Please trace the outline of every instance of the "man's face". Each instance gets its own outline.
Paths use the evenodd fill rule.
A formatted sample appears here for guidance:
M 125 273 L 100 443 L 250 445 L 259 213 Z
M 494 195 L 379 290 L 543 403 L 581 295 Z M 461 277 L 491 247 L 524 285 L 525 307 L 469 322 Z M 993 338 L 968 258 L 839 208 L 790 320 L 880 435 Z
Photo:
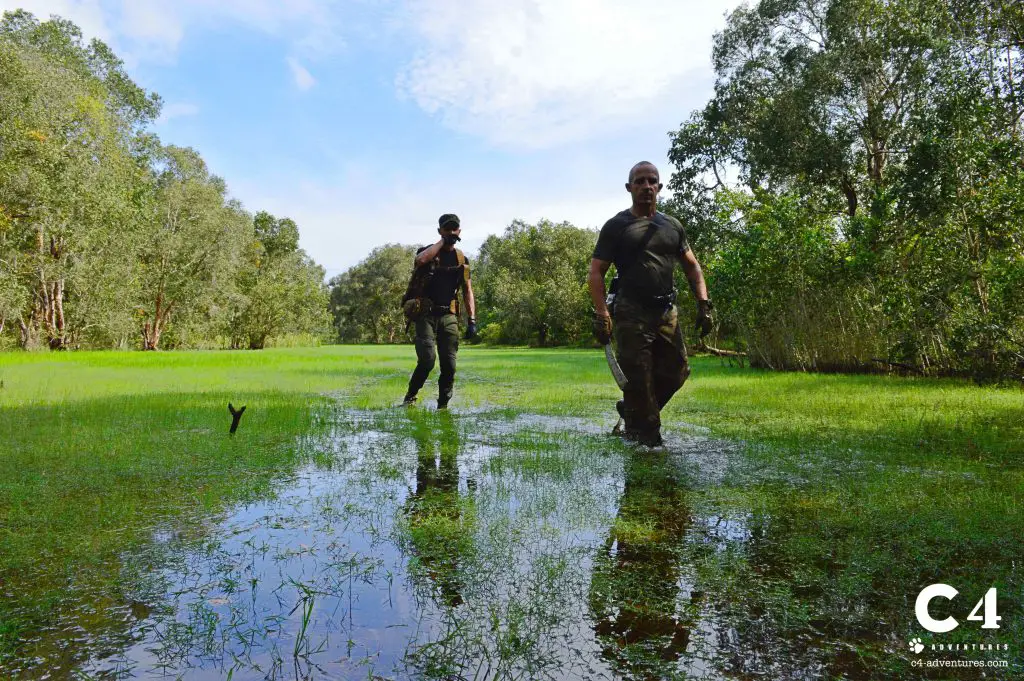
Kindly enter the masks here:
M 631 195 L 635 204 L 650 204 L 654 203 L 662 186 L 657 168 L 647 165 L 634 169 L 632 180 L 625 185 Z
M 450 235 L 460 236 L 461 232 L 461 228 L 454 223 L 448 221 L 444 226 L 439 228 L 438 232 L 440 233 L 442 237 Z

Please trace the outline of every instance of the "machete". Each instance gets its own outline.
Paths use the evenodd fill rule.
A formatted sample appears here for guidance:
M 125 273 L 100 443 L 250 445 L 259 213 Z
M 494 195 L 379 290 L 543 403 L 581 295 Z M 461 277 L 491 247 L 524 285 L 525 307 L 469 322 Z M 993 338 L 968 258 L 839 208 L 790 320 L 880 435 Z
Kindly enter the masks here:
M 620 389 L 624 390 L 628 382 L 624 374 L 615 357 L 610 343 L 604 346 L 606 359 L 613 376 Z M 620 435 L 624 424 L 621 415 L 612 430 L 612 435 Z
M 619 388 L 623 391 L 627 384 L 627 379 L 616 359 L 610 341 L 604 344 L 604 349 L 607 362 L 613 376 Z M 605 302 L 609 312 L 614 309 L 614 304 L 616 296 L 617 282 L 617 278 L 613 280 L 611 290 L 607 294 Z
M 616 360 L 611 344 L 604 344 L 604 349 L 607 362 L 613 376 L 619 388 L 624 390 L 627 384 L 627 380 L 624 373 Z

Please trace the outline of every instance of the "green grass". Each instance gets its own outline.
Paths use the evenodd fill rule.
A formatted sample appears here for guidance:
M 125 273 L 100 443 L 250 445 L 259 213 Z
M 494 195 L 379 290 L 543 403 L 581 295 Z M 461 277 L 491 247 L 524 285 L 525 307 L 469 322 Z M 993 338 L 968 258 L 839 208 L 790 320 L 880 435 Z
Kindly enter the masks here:
M 839 634 L 868 637 L 879 611 L 899 612 L 901 621 L 911 617 L 915 591 L 931 581 L 954 583 L 972 604 L 992 582 L 1009 589 L 1000 602 L 1005 624 L 1020 634 L 1024 592 L 1014 567 L 1024 555 L 1015 536 L 1023 523 L 1024 392 L 1015 388 L 982 388 L 960 381 L 834 375 L 778 374 L 729 366 L 716 359 L 696 358 L 691 379 L 662 415 L 666 431 L 745 441 L 745 462 L 719 485 L 694 487 L 683 496 L 664 489 L 666 473 L 657 466 L 638 469 L 607 532 L 642 550 L 683 559 L 722 601 L 798 630 L 817 618 L 844 625 Z M 63 606 L 69 579 L 85 570 L 97 576 L 96 608 L 117 598 L 121 554 L 150 539 L 154 528 L 202 523 L 240 502 L 273 494 L 275 483 L 318 450 L 298 446 L 299 437 L 320 427 L 325 406 L 335 402 L 379 414 L 400 400 L 415 359 L 411 346 L 280 349 L 252 352 L 0 354 L 0 592 L 0 660 L 17 653 L 17 640 L 51 623 Z M 598 351 L 462 348 L 453 405 L 456 419 L 483 409 L 510 417 L 525 413 L 590 419 L 611 425 L 617 390 Z M 424 571 L 442 569 L 446 554 L 477 556 L 472 544 L 482 510 L 450 488 L 414 499 L 406 531 Z M 566 481 L 599 450 L 558 434 L 540 436 L 529 429 L 483 436 L 505 454 L 484 464 L 493 475 Z M 707 544 L 682 539 L 708 530 L 685 528 L 656 509 L 660 505 L 707 517 L 771 518 L 771 541 L 750 552 L 708 553 Z M 431 412 L 415 410 L 412 421 L 382 425 L 411 438 L 437 425 Z M 658 579 L 655 567 L 632 575 L 603 566 L 608 582 Z M 248 407 L 237 434 L 229 438 L 227 402 Z M 376 473 L 382 480 L 399 476 L 396 465 L 381 460 Z M 421 396 L 421 406 L 432 408 L 432 380 Z M 646 669 L 644 650 L 626 666 Z M 863 655 L 882 655 L 869 645 Z

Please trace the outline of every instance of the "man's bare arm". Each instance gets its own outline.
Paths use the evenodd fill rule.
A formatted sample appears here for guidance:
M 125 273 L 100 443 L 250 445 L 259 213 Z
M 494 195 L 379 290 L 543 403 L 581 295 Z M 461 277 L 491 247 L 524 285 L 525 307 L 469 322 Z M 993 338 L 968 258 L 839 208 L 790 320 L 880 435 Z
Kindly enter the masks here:
M 605 261 L 594 258 L 591 261 L 588 279 L 588 286 L 596 314 L 600 316 L 610 316 L 605 301 L 606 297 L 605 276 L 611 264 L 609 261 Z
M 415 257 L 415 265 L 417 268 L 425 265 L 437 257 L 444 245 L 444 241 L 442 239 L 428 247 Z
M 694 295 L 696 300 L 708 300 L 708 295 L 706 285 L 701 267 L 692 250 L 688 250 L 680 256 L 684 274 Z
M 467 278 L 464 283 L 463 288 L 463 295 L 467 310 L 468 318 L 475 319 L 475 299 L 472 288 L 471 280 Z

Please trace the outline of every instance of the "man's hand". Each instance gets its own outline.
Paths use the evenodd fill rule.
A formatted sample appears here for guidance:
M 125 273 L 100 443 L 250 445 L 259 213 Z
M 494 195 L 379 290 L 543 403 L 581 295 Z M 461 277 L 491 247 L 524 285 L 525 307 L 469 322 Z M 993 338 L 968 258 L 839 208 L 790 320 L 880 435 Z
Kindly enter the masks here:
M 465 336 L 466 340 L 475 338 L 477 334 L 477 326 L 475 318 L 470 318 L 468 319 L 466 332 Z
M 697 314 L 695 324 L 701 338 L 705 337 L 711 332 L 713 325 L 712 311 L 713 306 L 710 300 L 697 300 Z
M 603 315 L 595 313 L 593 320 L 593 332 L 598 341 L 602 345 L 606 345 L 611 342 L 612 334 L 612 321 L 610 316 L 606 314 Z
M 460 240 L 459 236 L 455 234 L 445 234 L 443 238 L 444 245 L 448 246 L 452 246 Z

